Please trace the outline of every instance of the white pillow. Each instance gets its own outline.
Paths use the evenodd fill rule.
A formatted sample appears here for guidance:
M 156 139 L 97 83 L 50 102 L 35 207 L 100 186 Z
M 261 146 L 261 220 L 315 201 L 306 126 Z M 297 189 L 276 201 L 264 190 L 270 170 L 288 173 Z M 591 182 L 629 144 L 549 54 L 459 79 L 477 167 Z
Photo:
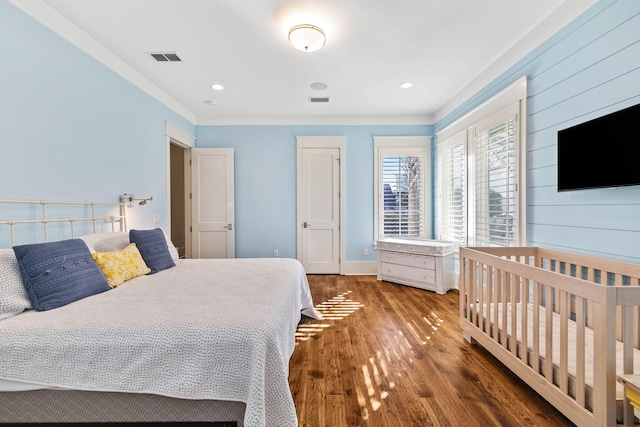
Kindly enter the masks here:
M 91 252 L 95 252 L 96 251 L 95 247 L 97 243 L 101 242 L 102 240 L 114 238 L 120 236 L 125 236 L 128 241 L 128 232 L 105 232 L 103 233 L 98 233 L 90 234 L 83 236 L 78 237 L 86 243 L 88 247 Z M 126 245 L 122 246 L 125 247 Z
M 103 239 L 96 243 L 95 242 L 94 248 L 96 252 L 110 252 L 122 250 L 127 247 L 130 243 L 129 235 L 126 233 L 111 233 L 117 235 Z
M 78 237 L 84 241 L 85 241 L 91 252 L 109 252 L 123 249 L 130 243 L 129 234 L 128 232 L 107 232 L 105 233 L 97 233 Z M 179 255 L 176 248 L 165 231 L 163 230 L 171 258 L 175 261 L 179 259 Z
M 0 249 L 0 320 L 22 313 L 25 310 L 32 308 L 27 292 L 24 286 L 18 263 L 13 249 Z
M 167 244 L 169 252 L 173 261 L 175 261 L 179 259 L 179 254 L 176 247 L 175 246 L 172 242 L 170 238 L 164 230 L 163 231 L 163 232 L 167 241 Z

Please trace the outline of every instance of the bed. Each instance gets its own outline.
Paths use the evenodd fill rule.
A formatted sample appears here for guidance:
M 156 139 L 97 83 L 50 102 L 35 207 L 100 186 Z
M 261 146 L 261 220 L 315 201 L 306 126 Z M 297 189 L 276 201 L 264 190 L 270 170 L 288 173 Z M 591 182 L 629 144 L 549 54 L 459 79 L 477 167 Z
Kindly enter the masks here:
M 145 262 L 150 259 L 141 236 L 163 239 L 173 265 L 148 274 L 139 274 L 104 290 L 54 308 L 45 308 L 48 301 L 40 294 L 33 303 L 32 295 L 37 284 L 30 282 L 27 294 L 33 308 L 0 319 L 0 422 L 129 422 L 188 421 L 219 422 L 221 426 L 297 426 L 297 415 L 288 384 L 288 364 L 295 345 L 295 331 L 301 316 L 320 317 L 314 308 L 304 269 L 295 259 L 180 259 L 162 230 L 126 230 L 126 205 L 112 203 L 122 212 L 70 217 L 71 239 L 51 240 L 52 235 L 60 234 L 60 224 L 68 224 L 61 218 L 59 222 L 46 213 L 47 202 L 26 202 L 42 205 L 46 220 L 0 220 L 11 229 L 11 236 L 42 234 L 49 243 L 38 245 L 12 243 L 20 270 L 26 262 L 21 253 L 48 255 L 61 244 L 87 248 L 101 269 L 101 256 L 127 252 L 133 244 Z M 12 249 L 0 250 L 0 287 L 8 283 L 6 261 Z M 76 238 L 74 228 L 84 219 L 92 224 L 92 233 Z M 29 228 L 34 224 L 45 224 L 45 232 L 18 232 L 13 229 L 21 224 Z M 65 252 L 65 263 L 78 262 Z M 154 261 L 144 264 L 151 270 L 158 264 Z M 111 279 L 108 270 L 103 270 L 103 278 Z M 52 275 L 52 267 L 44 272 Z
M 640 374 L 640 314 L 640 265 L 533 247 L 493 248 L 483 247 L 460 248 L 460 322 L 466 341 L 480 344 L 578 426 L 594 426 L 633 425 L 638 419 L 632 407 L 624 399 L 624 387 L 616 380 L 619 374 Z

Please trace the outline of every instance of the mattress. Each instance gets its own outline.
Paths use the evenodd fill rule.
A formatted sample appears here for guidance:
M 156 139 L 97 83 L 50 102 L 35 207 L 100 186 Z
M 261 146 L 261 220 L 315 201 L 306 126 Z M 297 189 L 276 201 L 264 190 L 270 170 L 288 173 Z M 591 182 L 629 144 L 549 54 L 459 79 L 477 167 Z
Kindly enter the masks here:
M 173 268 L 131 280 L 111 290 L 50 311 L 41 312 L 29 311 L 0 322 L 0 376 L 14 391 L 16 383 L 26 388 L 38 387 L 153 394 L 184 399 L 209 399 L 246 402 L 245 426 L 297 426 L 296 413 L 288 384 L 288 362 L 295 346 L 295 331 L 302 313 L 310 317 L 321 317 L 314 309 L 304 269 L 296 259 L 193 260 L 178 260 Z
M 585 384 L 592 388 L 594 375 L 594 334 L 591 328 L 585 327 Z M 577 326 L 576 322 L 569 320 L 567 324 L 568 355 L 567 360 L 567 368 L 570 375 L 575 377 L 577 369 L 576 364 Z M 561 318 L 558 313 L 552 312 L 552 361 L 555 366 L 560 366 L 560 328 Z M 546 353 L 546 310 L 545 306 L 539 306 L 539 354 L 544 357 Z M 527 307 L 527 346 L 529 350 L 533 350 L 534 325 L 533 320 L 533 304 L 529 303 Z M 516 338 L 518 342 L 522 343 L 521 333 L 522 329 L 522 303 L 516 303 Z M 618 373 L 622 373 L 623 353 L 623 345 L 622 341 L 616 341 L 616 368 Z M 507 304 L 507 314 L 506 331 L 508 336 L 512 337 L 512 313 L 511 304 Z M 634 366 L 640 367 L 640 350 L 633 348 Z M 624 394 L 622 384 L 616 384 L 616 390 L 617 398 L 622 398 Z M 503 304 L 498 302 L 497 306 L 499 322 L 502 327 L 502 316 Z M 489 306 L 489 317 L 493 327 L 494 313 L 494 303 Z M 504 330 L 501 326 L 499 330 Z

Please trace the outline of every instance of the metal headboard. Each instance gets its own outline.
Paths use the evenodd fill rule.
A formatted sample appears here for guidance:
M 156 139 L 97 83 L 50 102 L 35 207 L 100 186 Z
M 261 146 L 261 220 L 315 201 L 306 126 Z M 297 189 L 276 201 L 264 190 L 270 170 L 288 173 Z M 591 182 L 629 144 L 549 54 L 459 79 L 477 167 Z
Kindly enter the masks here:
M 0 227 L 5 225 L 9 227 L 11 236 L 10 240 L 12 246 L 15 245 L 15 225 L 24 224 L 42 224 L 43 228 L 45 243 L 49 238 L 48 223 L 69 223 L 71 238 L 75 238 L 76 232 L 74 228 L 74 224 L 80 222 L 91 222 L 94 234 L 97 232 L 97 224 L 111 226 L 111 231 L 128 231 L 127 222 L 127 205 L 123 202 L 72 202 L 37 200 L 4 200 L 0 199 L 0 215 L 4 216 L 3 210 L 3 206 L 12 205 L 41 205 L 42 209 L 37 218 L 25 219 L 0 219 Z M 52 215 L 48 215 L 47 206 L 51 205 L 62 206 L 68 206 L 70 210 L 74 207 L 90 207 L 90 216 L 67 217 Z M 96 216 L 96 206 L 108 208 L 111 207 L 113 211 L 118 211 L 118 215 L 102 215 Z

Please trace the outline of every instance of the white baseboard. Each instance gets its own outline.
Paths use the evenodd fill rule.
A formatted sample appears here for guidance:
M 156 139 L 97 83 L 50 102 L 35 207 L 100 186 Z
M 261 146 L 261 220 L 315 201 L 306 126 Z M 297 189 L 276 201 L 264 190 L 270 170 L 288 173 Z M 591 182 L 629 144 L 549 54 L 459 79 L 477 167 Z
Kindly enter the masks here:
M 377 262 L 343 262 L 341 270 L 341 274 L 346 275 L 377 275 Z

